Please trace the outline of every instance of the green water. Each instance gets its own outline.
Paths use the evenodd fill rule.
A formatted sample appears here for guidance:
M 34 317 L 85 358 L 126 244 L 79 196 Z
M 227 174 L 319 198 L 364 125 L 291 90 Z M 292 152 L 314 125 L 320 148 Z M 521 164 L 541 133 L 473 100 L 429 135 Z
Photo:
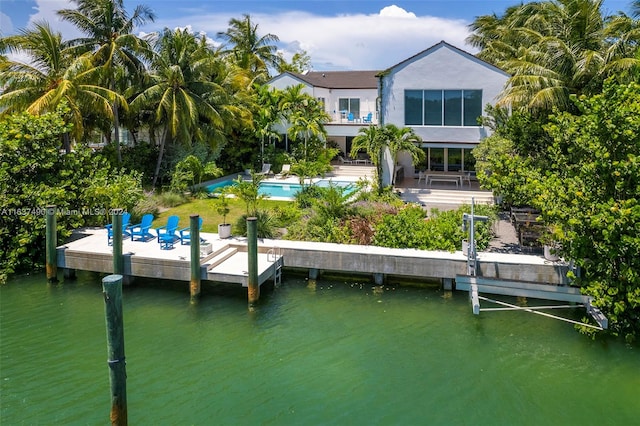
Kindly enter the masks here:
M 129 425 L 240 425 L 247 424 L 436 425 L 631 425 L 640 423 L 640 357 L 637 349 L 612 340 L 594 342 L 575 332 L 570 324 L 523 312 L 485 312 L 473 317 L 464 292 L 447 297 L 438 289 L 395 288 L 376 295 L 369 284 L 319 280 L 314 291 L 303 278 L 286 276 L 283 286 L 265 295 L 257 311 L 249 314 L 245 296 L 236 291 L 205 288 L 198 305 L 189 305 L 188 284 L 142 281 L 124 291 L 124 307 Z M 16 278 L 0 288 L 0 425 L 109 425 L 110 401 L 104 311 L 100 275 L 80 272 L 78 279 L 52 286 L 40 275 Z

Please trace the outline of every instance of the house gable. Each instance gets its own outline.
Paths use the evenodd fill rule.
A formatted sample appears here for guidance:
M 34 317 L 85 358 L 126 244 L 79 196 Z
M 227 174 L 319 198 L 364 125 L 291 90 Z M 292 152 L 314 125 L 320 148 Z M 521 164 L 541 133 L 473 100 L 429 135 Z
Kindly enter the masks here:
M 441 42 L 391 67 L 379 74 L 382 89 L 381 115 L 383 124 L 394 124 L 400 127 L 409 126 L 427 143 L 448 144 L 452 146 L 457 144 L 474 145 L 487 135 L 487 130 L 478 125 L 474 117 L 456 125 L 447 124 L 445 115 L 441 125 L 429 125 L 426 121 L 421 124 L 408 121 L 405 111 L 406 95 L 410 90 L 419 95 L 421 91 L 429 91 L 433 94 L 439 91 L 445 94 L 449 91 L 457 91 L 459 97 L 461 93 L 482 94 L 476 110 L 480 116 L 487 104 L 495 104 L 497 98 L 508 81 L 509 75 L 498 68 L 472 55 L 445 42 Z M 424 112 L 412 111 L 419 118 Z
M 297 75 L 293 73 L 285 72 L 273 78 L 267 83 L 270 87 L 280 89 L 278 90 L 283 90 L 289 87 L 296 86 L 301 84 L 305 86 L 304 92 L 313 95 L 313 86 L 304 80 L 300 79 Z

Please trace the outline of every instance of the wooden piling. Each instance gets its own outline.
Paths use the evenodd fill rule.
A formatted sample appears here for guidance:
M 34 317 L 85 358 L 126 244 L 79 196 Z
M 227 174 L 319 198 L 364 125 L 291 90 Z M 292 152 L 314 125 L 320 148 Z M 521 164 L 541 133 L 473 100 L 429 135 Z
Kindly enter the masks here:
M 113 236 L 112 240 L 113 256 L 113 274 L 124 275 L 124 261 L 122 253 L 123 251 L 123 240 L 122 217 L 123 209 L 115 209 L 112 214 L 112 226 Z
M 258 280 L 258 261 L 257 238 L 257 217 L 249 217 L 247 220 L 247 236 L 248 258 L 248 300 L 250 309 L 259 301 L 260 291 Z
M 199 223 L 199 215 L 190 215 L 190 292 L 191 302 L 194 303 L 200 295 L 201 287 L 200 260 L 200 246 Z
M 56 212 L 56 205 L 50 205 L 46 207 L 46 273 L 47 279 L 50 283 L 54 283 L 58 281 L 57 276 L 57 235 Z
M 123 426 L 128 424 L 127 413 L 126 384 L 126 371 L 124 337 L 123 320 L 122 297 L 122 276 L 113 274 L 102 279 L 105 304 L 105 308 L 107 339 L 108 360 L 111 396 L 111 407 L 110 416 L 111 424 L 115 426 Z

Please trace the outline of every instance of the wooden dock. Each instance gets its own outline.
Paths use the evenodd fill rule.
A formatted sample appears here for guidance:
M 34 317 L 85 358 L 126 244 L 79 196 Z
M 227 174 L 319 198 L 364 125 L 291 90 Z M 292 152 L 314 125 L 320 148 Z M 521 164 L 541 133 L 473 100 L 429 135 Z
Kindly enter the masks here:
M 145 241 L 132 241 L 127 237 L 123 241 L 124 275 L 136 277 L 143 277 L 186 281 L 190 281 L 190 246 L 176 241 L 172 249 L 162 250 L 156 239 Z M 246 241 L 234 239 L 219 239 L 217 234 L 200 233 L 205 240 L 200 246 L 200 268 L 202 280 L 242 284 L 243 288 L 248 286 L 248 259 Z M 113 273 L 113 247 L 107 244 L 106 230 L 99 228 L 89 228 L 76 231 L 72 240 L 57 248 L 57 266 L 64 269 L 83 270 L 105 273 Z M 262 245 L 259 249 L 258 258 L 258 281 L 260 286 L 269 279 L 276 279 L 278 269 L 282 264 L 282 256 L 276 253 L 275 248 Z
M 316 274 L 326 271 L 372 275 L 375 279 L 385 279 L 392 276 L 420 279 L 442 279 L 444 283 L 453 283 L 457 276 L 465 274 L 467 269 L 467 260 L 461 251 L 453 252 L 387 248 L 383 247 L 312 242 L 258 239 L 258 271 L 260 284 L 276 276 L 278 266 L 312 271 Z M 176 243 L 172 250 L 161 250 L 155 239 L 145 242 L 125 239 L 123 243 L 124 275 L 187 281 L 190 279 L 190 246 Z M 542 256 L 531 255 L 480 252 L 478 256 L 478 276 L 564 286 L 569 284 L 566 275 L 569 267 L 566 263 L 546 261 Z M 201 233 L 206 242 L 202 246 L 200 262 L 202 280 L 237 283 L 247 286 L 247 273 L 248 267 L 246 238 L 219 239 L 217 234 Z M 77 230 L 72 240 L 57 248 L 57 267 L 108 273 L 113 273 L 112 247 L 107 244 L 107 235 L 103 228 Z
M 477 314 L 480 310 L 479 300 L 483 299 L 478 292 L 565 301 L 582 304 L 603 329 L 607 327 L 607 320 L 591 303 L 590 298 L 580 294 L 579 288 L 570 286 L 567 276 L 570 266 L 562 261 L 547 261 L 542 256 L 532 255 L 479 252 L 477 256 L 477 276 L 467 276 L 468 266 L 467 257 L 460 251 L 453 252 L 387 248 L 383 247 L 312 242 L 258 239 L 257 258 L 258 287 L 270 279 L 279 284 L 283 267 L 308 270 L 310 279 L 315 279 L 323 271 L 371 275 L 376 285 L 381 285 L 388 277 L 398 277 L 429 280 L 441 278 L 443 287 L 448 290 L 474 290 L 472 297 L 473 312 Z M 122 249 L 124 276 L 156 278 L 191 282 L 191 247 L 176 242 L 171 249 L 163 250 L 155 238 L 148 241 L 133 241 L 125 238 Z M 233 283 L 249 288 L 249 259 L 247 238 L 220 239 L 217 234 L 200 233 L 205 240 L 201 245 L 199 264 L 201 281 Z M 66 270 L 84 270 L 112 274 L 114 269 L 113 248 L 107 242 L 107 231 L 102 228 L 78 229 L 71 240 L 57 248 L 57 266 Z

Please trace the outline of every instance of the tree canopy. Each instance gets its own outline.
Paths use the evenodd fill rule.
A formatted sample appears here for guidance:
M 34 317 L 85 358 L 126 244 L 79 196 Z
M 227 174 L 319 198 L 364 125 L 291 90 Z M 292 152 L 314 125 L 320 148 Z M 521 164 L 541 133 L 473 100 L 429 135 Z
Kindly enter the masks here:
M 525 145 L 515 138 L 513 128 L 523 127 L 526 132 L 531 121 L 526 114 L 516 114 L 492 136 L 484 140 L 473 152 L 478 160 L 478 177 L 483 185 L 501 195 L 511 204 L 532 206 L 540 210 L 543 221 L 548 227 L 549 237 L 561 244 L 560 252 L 580 268 L 581 274 L 572 277 L 585 293 L 594 297 L 594 305 L 600 308 L 609 319 L 611 331 L 629 341 L 637 339 L 640 328 L 640 224 L 640 86 L 637 82 L 621 85 L 609 80 L 605 85 L 602 93 L 591 96 L 572 96 L 576 112 L 559 112 L 549 117 L 549 122 L 537 131 L 547 143 L 535 153 L 523 149 Z

